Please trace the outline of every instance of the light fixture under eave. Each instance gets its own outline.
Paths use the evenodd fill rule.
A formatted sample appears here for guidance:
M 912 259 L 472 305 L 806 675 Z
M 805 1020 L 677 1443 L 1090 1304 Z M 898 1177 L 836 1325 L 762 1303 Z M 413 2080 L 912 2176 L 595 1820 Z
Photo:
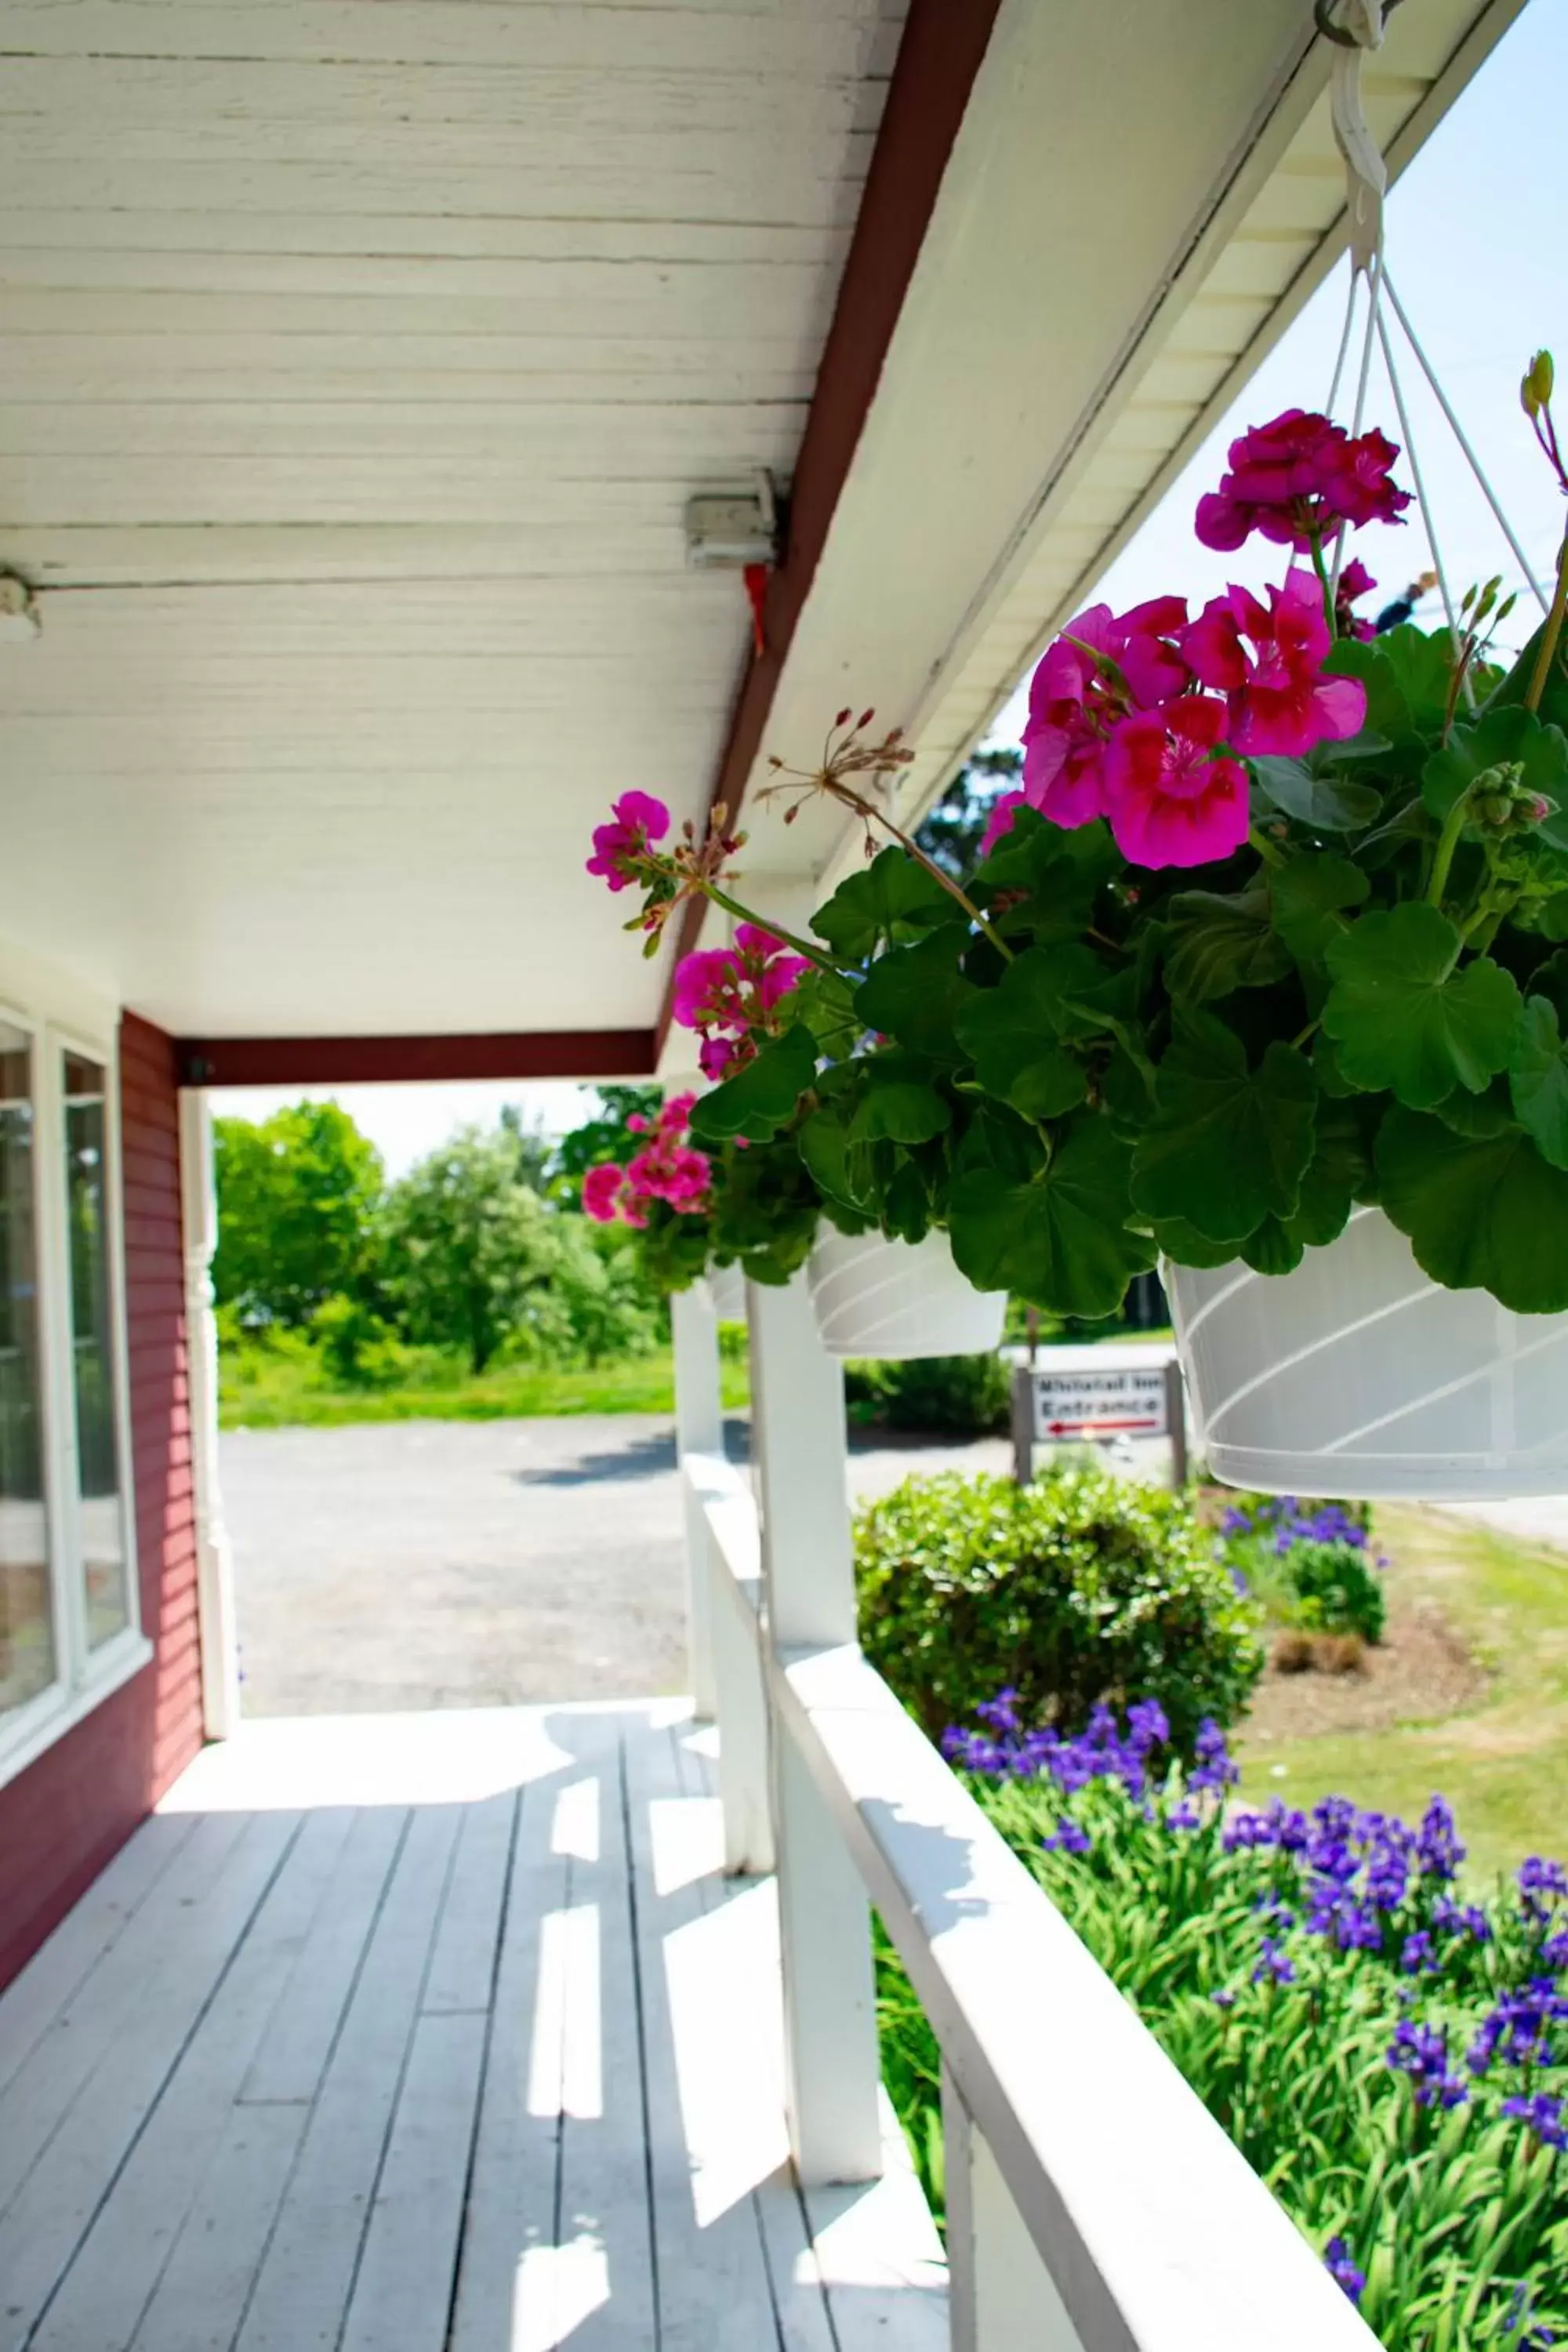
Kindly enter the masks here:
M 18 642 L 36 638 L 41 632 L 42 622 L 37 601 L 27 583 L 16 574 L 0 571 L 0 641 Z

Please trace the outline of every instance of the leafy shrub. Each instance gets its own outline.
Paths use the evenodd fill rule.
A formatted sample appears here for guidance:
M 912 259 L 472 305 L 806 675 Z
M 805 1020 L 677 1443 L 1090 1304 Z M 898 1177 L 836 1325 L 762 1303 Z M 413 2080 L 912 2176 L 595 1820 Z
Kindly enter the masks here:
M 1485 1902 L 1460 1900 L 1454 1880 L 1465 1855 L 1449 1807 L 1435 1797 L 1417 1828 L 1331 1797 L 1307 1815 L 1276 1801 L 1262 1813 L 1226 1808 L 1236 1770 L 1212 1725 L 1199 1738 L 1195 1769 L 1159 1775 L 1159 1710 L 1134 1706 L 1125 1727 L 1105 1710 L 1074 1743 L 1030 1732 L 1005 1701 L 984 1709 L 984 1728 L 948 1743 L 993 1821 L 1331 2269 L 1389 2352 L 1545 2352 L 1568 2326 L 1568 1871 L 1537 1856 Z M 941 2189 L 940 2105 L 901 1969 L 885 1950 L 878 1972 L 887 2078 L 925 2179 Z
M 1010 1688 L 1026 1720 L 1077 1731 L 1098 1702 L 1147 1691 L 1163 1703 L 1178 1748 L 1188 1753 L 1204 1717 L 1233 1721 L 1245 1704 L 1262 1665 L 1256 1615 L 1182 1498 L 1121 1480 L 1090 1462 L 1064 1462 L 1026 1488 L 1000 1476 L 913 1477 L 857 1515 L 856 1549 L 860 1637 L 867 1654 L 931 1736 L 967 1717 L 998 1687 Z
M 310 1318 L 309 1329 L 325 1370 L 332 1380 L 348 1386 L 383 1386 L 403 1375 L 407 1350 L 400 1346 L 391 1327 L 359 1300 L 340 1295 L 325 1299 Z
M 1010 1374 L 1008 1365 L 995 1353 L 897 1360 L 850 1362 L 846 1369 L 846 1396 L 851 1420 L 901 1430 L 971 1436 L 1006 1430 L 1010 1412 Z
M 1218 1528 L 1226 1562 L 1257 1596 L 1272 1622 L 1304 1632 L 1353 1635 L 1373 1644 L 1383 1639 L 1386 1603 L 1375 1571 L 1386 1563 L 1373 1553 L 1371 1507 L 1366 1503 L 1238 1494 L 1226 1506 Z
M 1373 1645 L 1381 1641 L 1386 1620 L 1384 1591 L 1362 1548 L 1342 1541 L 1300 1543 L 1289 1553 L 1286 1565 L 1296 1598 L 1296 1621 L 1307 1630 L 1351 1633 Z

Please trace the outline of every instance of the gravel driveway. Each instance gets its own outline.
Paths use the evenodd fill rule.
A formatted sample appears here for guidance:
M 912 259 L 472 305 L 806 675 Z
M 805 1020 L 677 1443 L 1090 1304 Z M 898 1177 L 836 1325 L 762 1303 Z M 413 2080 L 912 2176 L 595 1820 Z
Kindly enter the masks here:
M 233 1430 L 221 1439 L 224 1509 L 235 1554 L 245 1712 L 261 1716 L 668 1695 L 685 1688 L 685 1574 L 681 1514 L 670 1425 L 662 1416 L 621 1415 L 474 1423 L 420 1421 L 337 1429 Z M 1005 1466 L 1009 1457 L 1005 1440 L 972 1445 L 856 1446 L 850 1485 L 859 1494 L 884 1490 L 912 1468 Z M 731 1453 L 744 1458 L 746 1423 L 730 1424 Z

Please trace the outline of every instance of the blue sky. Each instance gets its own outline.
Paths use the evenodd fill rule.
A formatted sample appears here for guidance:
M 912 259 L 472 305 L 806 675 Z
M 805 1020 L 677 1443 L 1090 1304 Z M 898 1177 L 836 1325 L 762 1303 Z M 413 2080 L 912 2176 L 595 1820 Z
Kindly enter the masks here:
M 1518 404 L 1518 383 L 1531 352 L 1543 344 L 1558 352 L 1564 391 L 1559 410 L 1568 424 L 1568 177 L 1562 166 L 1563 106 L 1568 94 L 1568 8 L 1563 0 L 1533 0 L 1392 193 L 1386 215 L 1389 274 L 1540 579 L 1547 579 L 1563 528 L 1563 507 Z M 1226 443 L 1240 430 L 1289 406 L 1319 407 L 1326 400 L 1343 315 L 1347 278 L 1342 265 L 1310 303 L 1161 506 L 1106 575 L 1097 593 L 1119 610 L 1160 592 L 1185 593 L 1195 607 L 1234 577 L 1256 586 L 1279 572 L 1279 552 L 1258 541 L 1234 557 L 1217 557 L 1197 546 L 1190 528 L 1197 497 L 1218 479 Z M 361 1087 L 328 1089 L 375 1141 L 394 1175 L 437 1145 L 461 1120 L 492 1124 L 509 1100 L 557 1133 L 583 1117 L 588 1090 L 558 1084 Z M 1516 585 L 1519 572 L 1415 365 L 1394 335 L 1415 441 L 1454 593 L 1497 572 Z M 1356 546 L 1389 596 L 1428 564 L 1421 523 L 1413 516 L 1403 528 L 1359 533 Z M 248 1089 L 214 1095 L 215 1108 L 258 1118 L 304 1091 Z M 1375 362 L 1366 417 L 1402 439 L 1380 364 Z M 994 740 L 1016 741 L 1024 709 L 1021 692 L 1000 716 Z M 1519 636 L 1534 624 L 1521 599 Z M 1428 621 L 1439 611 L 1435 594 L 1419 615 Z

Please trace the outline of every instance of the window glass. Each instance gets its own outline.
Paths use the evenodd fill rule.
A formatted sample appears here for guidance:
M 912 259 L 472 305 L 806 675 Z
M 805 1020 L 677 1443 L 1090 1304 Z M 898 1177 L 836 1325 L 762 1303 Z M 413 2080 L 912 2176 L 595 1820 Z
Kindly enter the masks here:
M 0 1717 L 26 1704 L 55 1682 L 57 1668 L 44 1485 L 45 1452 L 39 1344 L 32 1069 L 29 1040 L 26 1034 L 0 1021 Z
M 88 1647 L 95 1650 L 130 1622 L 115 1404 L 116 1377 L 110 1247 L 105 1071 L 100 1064 L 68 1050 L 64 1055 L 65 1149 L 78 1484 Z

